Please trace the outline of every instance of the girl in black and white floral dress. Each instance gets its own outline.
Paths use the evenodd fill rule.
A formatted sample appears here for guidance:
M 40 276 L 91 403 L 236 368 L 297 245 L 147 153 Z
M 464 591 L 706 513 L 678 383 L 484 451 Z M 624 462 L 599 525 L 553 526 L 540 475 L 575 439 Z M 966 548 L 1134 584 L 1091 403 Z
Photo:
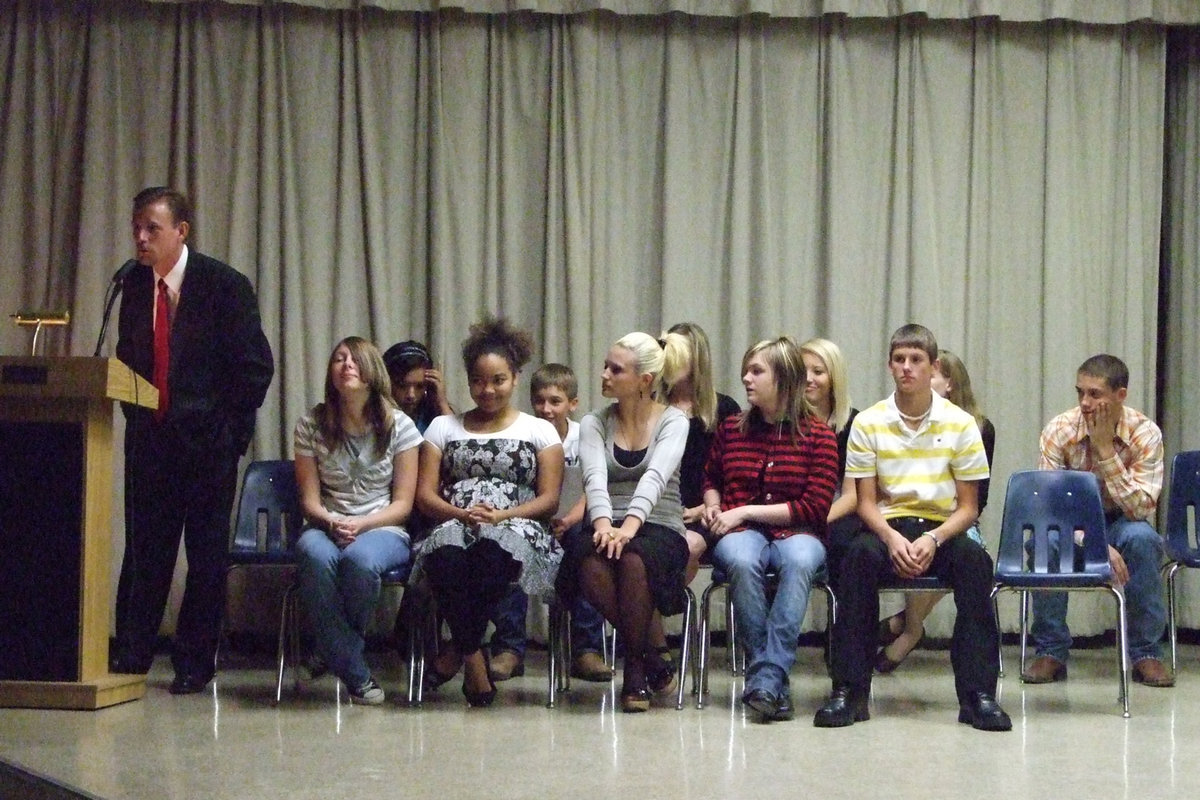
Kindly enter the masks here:
M 413 577 L 426 580 L 451 631 L 451 644 L 434 662 L 429 682 L 436 685 L 451 679 L 464 666 L 463 693 L 471 705 L 489 705 L 496 694 L 481 647 L 491 609 L 515 580 L 528 595 L 551 597 L 562 553 L 546 524 L 557 507 L 563 468 L 562 440 L 550 423 L 517 410 L 511 404 L 519 370 L 532 356 L 532 338 L 503 320 L 488 320 L 474 326 L 462 349 L 475 408 L 463 414 L 437 417 L 427 429 L 421 450 L 417 502 L 420 510 L 436 525 L 418 547 Z

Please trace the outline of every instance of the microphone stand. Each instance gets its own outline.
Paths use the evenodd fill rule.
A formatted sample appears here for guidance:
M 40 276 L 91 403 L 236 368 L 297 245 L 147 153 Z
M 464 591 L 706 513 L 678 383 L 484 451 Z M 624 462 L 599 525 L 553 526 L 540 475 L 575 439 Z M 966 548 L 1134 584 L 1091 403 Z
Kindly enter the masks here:
M 114 276 L 107 291 L 102 323 L 94 353 L 94 357 L 100 357 L 110 320 L 111 312 L 117 298 L 123 288 L 123 281 L 125 277 L 137 263 L 135 259 L 131 259 L 121 266 Z

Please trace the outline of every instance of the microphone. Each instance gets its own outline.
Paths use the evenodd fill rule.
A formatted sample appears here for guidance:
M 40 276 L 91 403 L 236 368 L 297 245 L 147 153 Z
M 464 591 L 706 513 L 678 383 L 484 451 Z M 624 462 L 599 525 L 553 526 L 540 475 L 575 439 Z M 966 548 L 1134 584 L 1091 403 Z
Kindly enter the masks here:
M 138 262 L 136 259 L 129 259 L 115 272 L 111 282 L 121 288 L 125 278 L 132 269 L 137 266 Z
M 110 319 L 111 312 L 116 300 L 122 289 L 124 279 L 138 264 L 137 259 L 128 259 L 114 274 L 111 283 L 107 291 L 107 296 L 100 330 L 94 353 L 94 357 L 100 356 Z

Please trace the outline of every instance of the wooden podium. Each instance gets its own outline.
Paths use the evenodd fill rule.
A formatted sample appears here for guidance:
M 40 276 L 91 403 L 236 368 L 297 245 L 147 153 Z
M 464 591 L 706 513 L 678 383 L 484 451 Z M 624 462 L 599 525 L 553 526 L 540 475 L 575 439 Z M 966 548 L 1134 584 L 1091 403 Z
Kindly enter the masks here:
M 0 357 L 0 707 L 96 709 L 143 697 L 146 688 L 144 675 L 109 674 L 110 548 L 113 478 L 113 400 L 157 408 L 157 390 L 116 358 L 60 357 Z

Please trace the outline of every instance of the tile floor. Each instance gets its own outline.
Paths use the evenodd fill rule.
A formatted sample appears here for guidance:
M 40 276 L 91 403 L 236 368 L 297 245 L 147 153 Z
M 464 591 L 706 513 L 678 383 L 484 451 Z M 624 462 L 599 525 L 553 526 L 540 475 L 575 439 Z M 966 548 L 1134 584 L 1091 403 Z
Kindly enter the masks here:
M 540 798 L 885 798 L 889 800 L 981 797 L 1146 798 L 1196 796 L 1200 786 L 1200 647 L 1184 646 L 1178 686 L 1167 690 L 1132 685 L 1131 720 L 1121 717 L 1112 649 L 1077 652 L 1068 683 L 1024 687 L 1016 677 L 1016 648 L 1007 648 L 1010 676 L 1002 680 L 1000 699 L 1015 721 L 1012 733 L 981 733 L 958 723 L 946 651 L 919 650 L 895 673 L 875 680 L 871 721 L 840 730 L 815 730 L 810 717 L 829 689 L 818 649 L 802 648 L 791 679 L 799 716 L 790 723 L 755 724 L 735 701 L 741 684 L 724 670 L 722 650 L 716 650 L 711 699 L 703 710 L 665 706 L 637 716 L 614 712 L 614 687 L 576 682 L 554 710 L 545 708 L 545 654 L 533 653 L 526 676 L 502 684 L 495 707 L 468 710 L 456 683 L 448 684 L 418 709 L 404 705 L 403 669 L 395 658 L 379 656 L 378 671 L 390 697 L 383 707 L 351 706 L 335 680 L 326 678 L 273 707 L 273 675 L 266 664 L 225 669 L 207 693 L 185 697 L 169 696 L 170 666 L 165 656 L 155 661 L 144 700 L 94 712 L 0 709 L 0 756 L 103 798 L 353 798 L 375 797 Z

